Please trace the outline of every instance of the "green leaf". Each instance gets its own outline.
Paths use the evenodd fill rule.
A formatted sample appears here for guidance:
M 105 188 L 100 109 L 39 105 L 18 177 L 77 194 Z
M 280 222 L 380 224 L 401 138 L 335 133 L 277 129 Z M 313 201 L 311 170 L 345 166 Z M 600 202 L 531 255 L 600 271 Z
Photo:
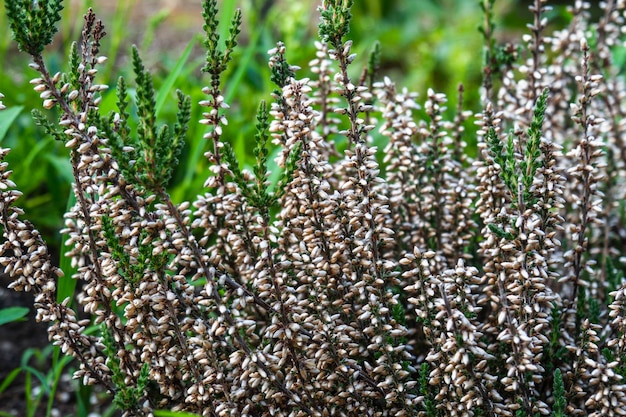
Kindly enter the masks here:
M 13 369 L 4 379 L 0 385 L 0 394 L 5 391 L 8 387 L 19 374 L 22 370 L 20 367 Z
M 25 307 L 7 307 L 9 308 L 0 309 L 0 325 L 6 324 L 11 322 L 20 321 L 29 313 L 29 309 Z
M 10 107 L 4 110 L 0 115 L 0 142 L 3 140 L 10 127 L 15 120 L 19 115 L 23 109 L 23 106 L 17 106 L 15 107 Z
M 46 160 L 55 168 L 59 175 L 63 177 L 65 181 L 69 184 L 74 181 L 71 164 L 67 158 L 59 155 L 50 154 L 46 154 Z
M 29 365 L 25 365 L 27 366 L 22 366 L 22 370 L 23 370 L 27 373 L 34 376 L 38 379 L 41 384 L 42 390 L 47 394 L 51 393 L 50 392 L 50 388 L 48 384 L 46 376 L 43 373 Z

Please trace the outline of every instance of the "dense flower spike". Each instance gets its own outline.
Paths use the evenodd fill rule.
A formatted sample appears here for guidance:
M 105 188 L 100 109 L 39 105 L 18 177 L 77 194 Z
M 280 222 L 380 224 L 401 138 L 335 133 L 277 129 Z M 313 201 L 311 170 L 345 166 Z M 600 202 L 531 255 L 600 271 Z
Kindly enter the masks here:
M 242 168 L 223 128 L 229 122 L 220 79 L 234 55 L 242 14 L 235 12 L 226 40 L 219 42 L 216 0 L 204 1 L 207 88 L 200 123 L 205 125 L 209 165 L 204 194 L 192 202 L 173 203 L 166 188 L 183 146 L 191 109 L 190 99 L 179 91 L 177 124 L 157 128 L 153 83 L 135 48 L 132 57 L 136 86 L 137 130 L 125 79 L 117 83 L 117 111 L 103 116 L 98 105 L 107 86 L 96 81 L 99 67 L 107 60 L 98 53 L 105 28 L 89 10 L 80 42 L 72 48 L 69 72 L 51 75 L 41 53 L 54 33 L 59 1 L 11 2 L 9 18 L 20 48 L 30 54 L 39 76 L 31 81 L 44 109 L 59 108 L 57 123 L 38 112 L 36 122 L 68 148 L 72 164 L 76 202 L 66 215 L 65 233 L 73 271 L 64 271 L 83 283 L 75 299 L 57 300 L 61 270 L 53 264 L 44 241 L 16 203 L 20 196 L 4 158 L 9 150 L 0 148 L 0 213 L 4 239 L 0 247 L 0 261 L 15 290 L 34 292 L 38 320 L 49 323 L 50 341 L 81 362 L 74 377 L 105 387 L 126 416 L 149 416 L 161 408 L 209 416 L 610 416 L 626 414 L 626 282 L 625 278 L 626 100 L 624 81 L 612 59 L 621 38 L 626 2 L 604 1 L 598 23 L 591 20 L 588 2 L 574 1 L 569 27 L 549 34 L 547 0 L 534 0 L 529 8 L 534 18 L 519 47 L 495 43 L 492 0 L 484 0 L 486 55 L 482 110 L 477 115 L 478 134 L 464 132 L 472 113 L 463 108 L 463 86 L 451 119 L 446 96 L 428 88 L 424 101 L 386 78 L 376 83 L 377 48 L 358 82 L 351 77 L 356 60 L 348 35 L 351 0 L 322 2 L 320 36 L 308 78 L 301 78 L 281 41 L 268 54 L 274 90 L 269 103 L 259 103 L 252 170 Z M 279 180 L 271 182 L 269 141 L 275 145 Z M 385 143 L 381 158 L 375 145 Z

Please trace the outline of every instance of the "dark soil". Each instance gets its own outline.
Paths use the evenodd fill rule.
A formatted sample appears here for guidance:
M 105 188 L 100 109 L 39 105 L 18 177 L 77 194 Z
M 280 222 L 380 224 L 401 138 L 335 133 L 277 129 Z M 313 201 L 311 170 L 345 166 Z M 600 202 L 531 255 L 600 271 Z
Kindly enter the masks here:
M 7 289 L 10 280 L 4 276 L 0 276 L 0 308 L 19 306 L 28 307 L 30 311 L 26 321 L 8 323 L 0 327 L 0 381 L 4 381 L 11 371 L 20 366 L 22 355 L 28 348 L 44 348 L 48 343 L 46 326 L 34 321 L 33 300 L 31 294 L 20 293 Z M 26 416 L 24 385 L 24 378 L 21 374 L 0 396 L 0 411 L 7 412 L 17 416 Z
M 0 326 L 0 386 L 14 369 L 20 367 L 24 353 L 31 349 L 42 351 L 50 346 L 48 339 L 46 325 L 35 321 L 34 317 L 33 298 L 29 293 L 16 292 L 7 288 L 11 281 L 8 277 L 0 274 L 0 309 L 8 307 L 20 306 L 27 307 L 30 311 L 25 321 L 10 323 Z M 21 371 L 17 378 L 12 381 L 0 395 L 0 411 L 16 417 L 27 416 L 27 402 L 25 390 L 25 373 Z M 76 366 L 72 363 L 65 368 L 65 374 L 62 378 L 56 391 L 51 415 L 61 417 L 77 415 L 76 396 L 74 392 L 77 385 L 71 378 L 70 370 Z M 48 354 L 39 359 L 34 354 L 27 364 L 45 375 L 51 370 L 50 355 Z M 90 405 L 90 415 L 98 415 L 108 407 L 109 400 Z M 46 407 L 48 399 L 45 395 L 32 417 L 46 417 Z M 42 388 L 39 380 L 32 377 L 33 391 L 38 391 Z

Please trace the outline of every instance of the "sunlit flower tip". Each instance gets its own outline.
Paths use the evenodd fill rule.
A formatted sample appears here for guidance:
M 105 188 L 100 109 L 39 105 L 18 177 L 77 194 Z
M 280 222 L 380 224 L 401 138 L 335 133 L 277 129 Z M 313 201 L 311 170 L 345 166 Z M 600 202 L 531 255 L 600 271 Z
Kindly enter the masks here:
M 46 109 L 51 109 L 56 104 L 56 100 L 54 99 L 45 99 L 43 103 L 43 107 Z
M 582 51 L 588 50 L 588 45 L 587 41 L 585 37 L 581 37 L 580 42 L 580 47 Z

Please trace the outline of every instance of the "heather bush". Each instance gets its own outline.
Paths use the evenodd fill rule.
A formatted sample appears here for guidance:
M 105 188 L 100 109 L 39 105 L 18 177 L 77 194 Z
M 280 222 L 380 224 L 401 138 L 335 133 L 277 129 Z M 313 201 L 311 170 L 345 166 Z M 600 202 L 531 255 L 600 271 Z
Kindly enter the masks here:
M 7 3 L 8 18 L 19 48 L 33 57 L 31 66 L 40 75 L 31 81 L 50 114 L 33 113 L 39 126 L 69 149 L 76 201 L 64 218 L 71 268 L 64 272 L 54 264 L 44 240 L 15 204 L 20 195 L 5 162 L 0 165 L 0 208 L 4 239 L 0 260 L 15 290 L 34 292 L 38 319 L 48 323 L 51 341 L 81 364 L 74 377 L 105 387 L 126 415 L 151 415 L 161 408 L 213 416 L 387 416 L 609 416 L 626 414 L 625 225 L 626 160 L 624 79 L 613 59 L 623 47 L 624 1 L 603 2 L 598 20 L 592 17 L 589 3 L 577 0 L 569 9 L 569 27 L 548 28 L 548 1 L 536 0 L 529 6 L 533 19 L 519 44 L 499 44 L 493 19 L 494 0 L 480 2 L 485 14 L 482 110 L 476 114 L 464 108 L 462 86 L 453 113 L 446 110 L 447 97 L 430 89 L 422 104 L 416 95 L 377 75 L 377 60 L 385 45 L 373 49 L 367 68 L 354 72 L 352 43 L 348 38 L 352 0 L 325 0 L 320 7 L 319 40 L 307 79 L 288 60 L 288 46 L 280 42 L 268 54 L 275 91 L 259 104 L 254 138 L 250 138 L 256 164 L 242 168 L 225 132 L 229 110 L 222 91 L 223 76 L 237 46 L 242 14 L 234 13 L 227 39 L 219 39 L 216 0 L 203 1 L 206 88 L 201 123 L 206 126 L 206 158 L 211 164 L 203 196 L 176 205 L 167 189 L 183 147 L 194 104 L 184 92 L 177 92 L 178 117 L 172 126 L 157 123 L 153 82 L 136 48 L 132 52 L 135 95 L 129 94 L 129 82 L 121 77 L 116 83 L 117 110 L 107 115 L 98 108 L 108 81 L 98 79 L 104 26 L 89 9 L 80 41 L 73 46 L 66 72 L 51 74 L 42 54 L 56 31 L 61 1 L 18 1 Z M 75 295 L 60 300 L 58 288 L 72 279 L 81 283 Z M 269 157 L 272 146 L 278 147 L 276 180 L 270 182 Z M 475 136 L 464 129 L 474 120 L 480 128 Z M 382 154 L 372 143 L 387 143 Z

